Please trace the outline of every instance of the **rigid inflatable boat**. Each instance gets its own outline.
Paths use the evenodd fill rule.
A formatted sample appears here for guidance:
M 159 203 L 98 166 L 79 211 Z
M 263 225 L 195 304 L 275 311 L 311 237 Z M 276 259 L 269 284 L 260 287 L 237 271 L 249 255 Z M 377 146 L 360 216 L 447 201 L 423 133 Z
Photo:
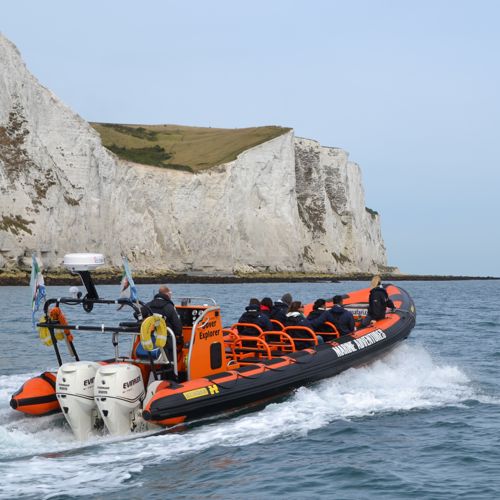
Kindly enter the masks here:
M 62 411 L 76 438 L 83 441 L 93 434 L 107 432 L 113 435 L 169 427 L 183 422 L 270 399 L 294 388 L 334 375 L 379 356 L 407 337 L 415 324 L 416 313 L 414 303 L 406 291 L 394 285 L 387 285 L 386 290 L 395 307 L 386 317 L 365 327 L 361 326 L 367 314 L 369 289 L 360 290 L 344 295 L 344 306 L 354 314 L 357 331 L 341 337 L 333 324 L 328 332 L 321 332 L 325 342 L 320 344 L 315 332 L 303 327 L 276 327 L 275 331 L 262 332 L 255 324 L 251 335 L 242 336 L 238 332 L 238 324 L 224 329 L 219 305 L 209 298 L 182 298 L 176 308 L 183 325 L 183 345 L 178 344 L 172 331 L 160 315 L 143 316 L 146 304 L 130 298 L 112 300 L 100 298 L 92 280 L 91 271 L 104 262 L 101 254 L 70 254 L 65 257 L 65 264 L 74 274 L 79 274 L 87 291 L 86 296 L 53 298 L 45 301 L 44 314 L 37 324 L 42 343 L 53 347 L 59 364 L 57 373 L 46 372 L 27 381 L 11 398 L 11 408 L 32 415 L 44 415 Z M 137 319 L 121 322 L 117 325 L 93 324 L 72 324 L 61 311 L 80 306 L 89 314 L 96 304 L 117 305 L 128 308 Z M 82 331 L 110 335 L 114 350 L 114 358 L 102 361 L 85 361 L 79 359 L 74 343 L 73 335 L 84 336 Z M 125 356 L 120 353 L 120 342 L 125 338 L 131 339 L 129 351 Z M 72 360 L 63 363 L 60 344 L 65 344 Z

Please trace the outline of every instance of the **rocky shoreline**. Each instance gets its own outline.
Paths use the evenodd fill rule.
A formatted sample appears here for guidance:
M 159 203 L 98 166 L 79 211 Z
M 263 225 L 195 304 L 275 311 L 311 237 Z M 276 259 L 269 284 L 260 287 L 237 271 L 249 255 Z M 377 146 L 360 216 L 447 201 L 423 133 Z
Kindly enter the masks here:
M 241 283 L 302 282 L 312 282 L 371 281 L 372 275 L 360 273 L 339 275 L 335 274 L 274 273 L 270 274 L 261 273 L 230 275 L 160 274 L 152 273 L 150 274 L 134 274 L 134 279 L 137 284 L 145 284 L 168 283 L 174 284 L 185 283 L 209 283 L 218 284 Z M 499 280 L 500 277 L 486 276 L 419 275 L 400 274 L 382 274 L 383 281 L 453 281 L 476 280 Z M 28 286 L 30 279 L 30 271 L 24 271 L 10 272 L 0 271 L 0 286 Z M 46 285 L 80 285 L 80 276 L 67 273 L 57 273 L 49 272 L 44 275 Z M 101 272 L 97 271 L 92 274 L 97 284 L 119 284 L 123 272 Z

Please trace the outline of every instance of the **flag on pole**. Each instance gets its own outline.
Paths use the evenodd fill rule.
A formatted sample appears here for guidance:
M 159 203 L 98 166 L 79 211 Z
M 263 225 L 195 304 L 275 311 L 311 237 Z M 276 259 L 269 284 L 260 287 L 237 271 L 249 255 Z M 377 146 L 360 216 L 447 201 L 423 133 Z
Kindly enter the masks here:
M 121 281 L 120 295 L 119 299 L 128 299 L 133 302 L 138 302 L 138 295 L 136 286 L 133 280 L 131 272 L 128 263 L 128 259 L 124 256 L 122 256 L 124 270 Z
M 30 282 L 30 286 L 32 293 L 32 323 L 35 328 L 35 314 L 39 309 L 42 302 L 45 302 L 46 294 L 46 290 L 42 273 L 36 257 L 34 253 L 32 255 L 32 266 Z

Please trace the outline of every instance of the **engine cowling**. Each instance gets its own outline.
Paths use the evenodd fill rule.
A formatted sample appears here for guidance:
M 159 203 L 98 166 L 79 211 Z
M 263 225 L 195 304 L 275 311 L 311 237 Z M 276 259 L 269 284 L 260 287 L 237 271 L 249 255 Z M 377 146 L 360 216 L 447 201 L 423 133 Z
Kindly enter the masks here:
M 108 431 L 113 435 L 123 435 L 131 432 L 135 415 L 140 408 L 145 395 L 144 383 L 140 369 L 134 365 L 126 363 L 115 363 L 99 367 L 96 376 L 96 381 L 94 389 L 95 400 L 101 416 Z
M 80 440 L 86 440 L 93 434 L 96 427 L 99 416 L 94 398 L 94 382 L 96 372 L 100 365 L 98 363 L 86 361 L 64 363 L 58 370 L 56 380 L 56 395 L 64 415 L 76 438 Z

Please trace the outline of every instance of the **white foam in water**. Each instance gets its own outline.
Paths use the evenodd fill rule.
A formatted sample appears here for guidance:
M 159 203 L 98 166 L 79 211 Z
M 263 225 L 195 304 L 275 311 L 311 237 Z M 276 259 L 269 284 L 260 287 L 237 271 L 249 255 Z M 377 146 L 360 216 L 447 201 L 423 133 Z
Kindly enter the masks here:
M 458 367 L 437 365 L 422 347 L 405 343 L 383 358 L 363 367 L 352 369 L 311 387 L 300 388 L 284 402 L 271 404 L 260 411 L 226 420 L 221 420 L 181 433 L 171 433 L 134 440 L 119 440 L 108 438 L 95 438 L 95 447 L 68 454 L 60 451 L 76 447 L 71 432 L 65 424 L 28 418 L 20 416 L 3 419 L 0 428 L 0 454 L 4 471 L 0 480 L 0 498 L 10 498 L 12 491 L 2 490 L 2 483 L 6 485 L 16 483 L 16 495 L 49 498 L 58 495 L 90 495 L 140 485 L 141 463 L 162 463 L 215 446 L 242 446 L 289 436 L 304 435 L 337 419 L 369 418 L 387 412 L 412 410 L 460 404 L 467 400 L 478 398 L 467 376 Z M 29 377 L 16 375 L 12 377 L 0 377 L 0 416 L 4 417 L 7 410 L 9 395 Z M 31 458 L 21 458 L 29 454 Z

